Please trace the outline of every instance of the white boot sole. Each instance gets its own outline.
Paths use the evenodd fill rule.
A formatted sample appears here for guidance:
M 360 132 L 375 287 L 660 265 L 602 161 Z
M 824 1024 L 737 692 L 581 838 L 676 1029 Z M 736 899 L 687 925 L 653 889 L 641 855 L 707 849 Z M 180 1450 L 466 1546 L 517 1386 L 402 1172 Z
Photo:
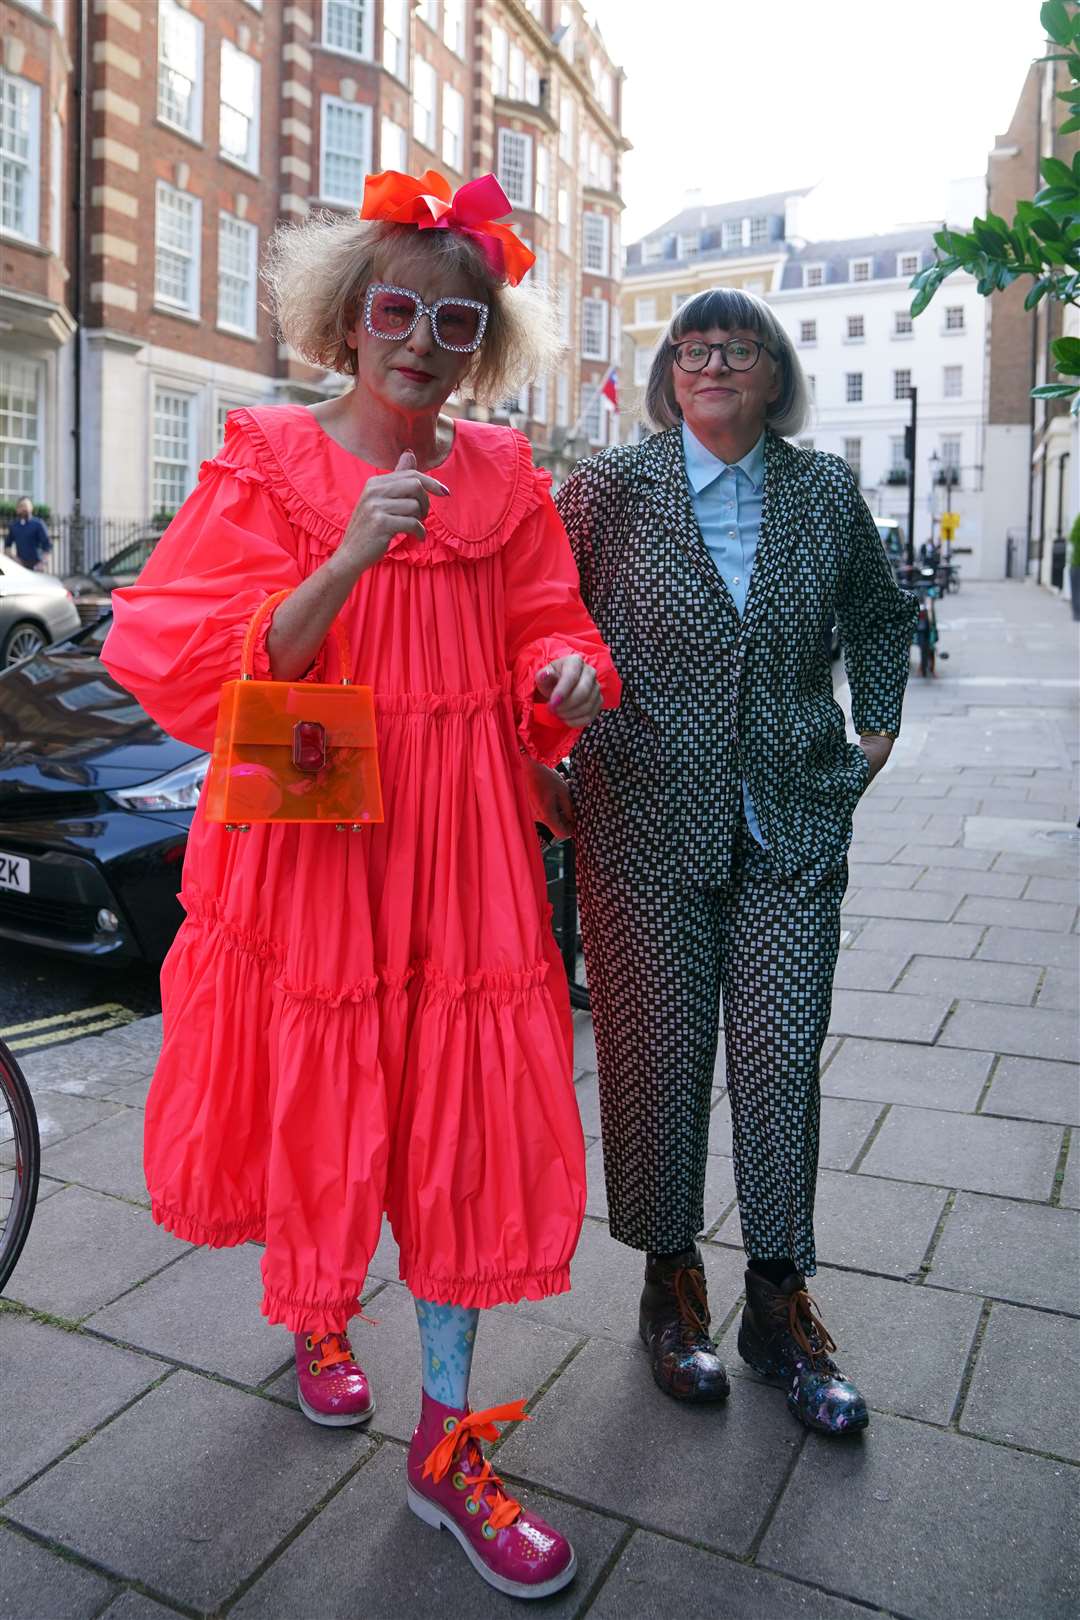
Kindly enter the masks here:
M 562 1590 L 574 1578 L 577 1568 L 576 1554 L 571 1549 L 571 1558 L 565 1569 L 548 1581 L 535 1585 L 514 1582 L 498 1575 L 483 1562 L 464 1533 L 448 1514 L 435 1504 L 415 1491 L 411 1484 L 407 1484 L 407 1500 L 411 1511 L 425 1523 L 435 1528 L 448 1530 L 458 1541 L 473 1567 L 486 1583 L 505 1595 L 522 1599 L 538 1599 L 548 1597 Z
M 307 1403 L 298 1388 L 297 1395 L 298 1405 L 303 1414 L 311 1421 L 319 1426 L 338 1427 L 360 1426 L 369 1422 L 375 1410 L 375 1403 L 373 1398 L 369 1407 L 365 1412 L 358 1414 L 332 1415 L 318 1412 Z

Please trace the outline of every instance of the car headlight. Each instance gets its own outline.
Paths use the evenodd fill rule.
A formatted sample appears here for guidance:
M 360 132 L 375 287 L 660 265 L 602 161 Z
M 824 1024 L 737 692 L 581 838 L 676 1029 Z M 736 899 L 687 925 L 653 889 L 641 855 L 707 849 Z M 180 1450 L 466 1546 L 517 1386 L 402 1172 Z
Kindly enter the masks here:
M 131 787 L 108 791 L 108 797 L 125 808 L 138 812 L 182 810 L 194 809 L 197 805 L 201 788 L 209 767 L 210 755 L 202 755 L 195 760 L 160 777 Z

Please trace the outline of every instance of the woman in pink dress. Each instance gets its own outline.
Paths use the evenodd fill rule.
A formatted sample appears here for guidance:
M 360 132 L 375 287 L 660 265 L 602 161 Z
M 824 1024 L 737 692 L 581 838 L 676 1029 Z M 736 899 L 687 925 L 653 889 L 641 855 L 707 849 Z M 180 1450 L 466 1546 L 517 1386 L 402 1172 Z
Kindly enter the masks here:
M 237 676 L 246 627 L 268 595 L 289 588 L 255 643 L 257 678 L 332 679 L 331 626 L 339 618 L 354 649 L 357 681 L 374 688 L 386 822 L 351 833 L 320 826 L 256 825 L 241 834 L 196 814 L 183 873 L 185 920 L 163 970 L 164 1044 L 146 1110 L 145 1166 L 155 1219 L 186 1241 L 214 1246 L 263 1241 L 264 1314 L 294 1332 L 301 1408 L 317 1423 L 357 1424 L 371 1417 L 373 1396 L 346 1334 L 386 1212 L 400 1250 L 400 1276 L 416 1298 L 422 1353 L 422 1407 L 408 1459 L 408 1503 L 428 1523 L 452 1530 L 481 1575 L 504 1593 L 540 1597 L 563 1587 L 576 1569 L 570 1544 L 504 1491 L 478 1443 L 524 1412 L 522 1403 L 471 1413 L 466 1390 L 479 1309 L 565 1291 L 585 1205 L 583 1140 L 574 1097 L 568 993 L 551 932 L 529 787 L 620 689 L 610 658 L 581 602 L 567 538 L 526 440 L 511 429 L 441 416 L 449 394 L 466 382 L 481 399 L 503 400 L 552 359 L 551 316 L 541 298 L 516 286 L 533 256 L 496 218 L 510 207 L 492 175 L 456 193 L 431 170 L 418 181 L 392 172 L 369 179 L 361 218 L 311 222 L 278 235 L 268 274 L 283 337 L 305 360 L 353 376 L 348 392 L 309 408 L 294 405 L 233 411 L 224 441 L 135 586 L 116 593 L 105 663 L 174 736 L 210 748 L 222 683 Z

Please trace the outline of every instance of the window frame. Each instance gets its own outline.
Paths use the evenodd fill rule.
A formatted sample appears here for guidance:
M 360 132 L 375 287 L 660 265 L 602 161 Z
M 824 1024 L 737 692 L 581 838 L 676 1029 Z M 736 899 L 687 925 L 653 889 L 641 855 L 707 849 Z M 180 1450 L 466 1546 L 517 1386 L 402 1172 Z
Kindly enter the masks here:
M 438 153 L 438 142 L 441 132 L 439 113 L 438 75 L 434 65 L 425 57 L 417 55 L 413 64 L 413 78 L 411 104 L 411 126 L 412 138 L 434 154 Z M 421 85 L 429 83 L 431 91 L 431 103 L 428 107 L 421 95 Z M 421 129 L 419 120 L 426 113 L 430 121 L 426 129 Z
M 804 289 L 812 289 L 826 284 L 826 264 L 817 263 L 803 264 L 802 269 L 802 284 Z M 812 279 L 815 275 L 818 279 Z
M 864 373 L 860 371 L 845 373 L 845 403 L 864 403 Z
M 319 160 L 319 200 L 337 207 L 346 208 L 356 208 L 363 191 L 363 181 L 372 170 L 374 109 L 367 103 L 346 101 L 340 97 L 324 93 L 320 99 Z M 351 114 L 360 114 L 361 124 L 366 132 L 366 153 L 361 155 L 359 160 L 364 170 L 356 195 L 350 198 L 337 197 L 327 187 L 327 138 L 329 121 L 328 112 L 330 108 L 340 108 Z M 339 153 L 338 156 L 353 156 L 349 153 Z
M 174 383 L 154 378 L 152 387 L 150 434 L 150 498 L 153 512 L 177 510 L 195 485 L 198 456 L 196 409 L 198 401 L 197 393 Z M 188 442 L 186 460 L 169 462 L 167 458 L 158 456 L 158 419 L 159 403 L 165 395 L 183 401 L 187 409 Z M 186 488 L 173 505 L 159 495 L 157 468 L 160 462 L 184 468 Z
M 634 316 L 634 324 L 655 324 L 658 318 L 657 311 L 657 300 L 655 294 L 635 295 Z M 643 312 L 642 306 L 651 307 L 651 313 Z
M 319 45 L 323 49 L 352 60 L 374 62 L 374 0 L 322 0 L 322 29 Z M 340 11 L 359 14 L 361 45 L 359 50 L 333 41 L 329 38 L 331 17 L 335 7 Z
M 946 400 L 963 399 L 963 374 L 964 368 L 962 364 L 950 364 L 943 366 L 942 383 L 942 398 Z M 951 380 L 955 381 L 956 387 L 951 386 Z
M 241 218 L 225 209 L 218 209 L 218 288 L 217 326 L 220 331 L 255 340 L 258 336 L 258 276 L 259 236 L 257 224 Z M 221 287 L 222 275 L 222 239 L 226 222 L 229 227 L 237 226 L 246 237 L 248 243 L 249 271 L 247 324 L 242 326 L 223 319 Z
M 800 326 L 799 347 L 816 347 L 818 342 L 818 323 L 816 318 L 800 319 Z
M 153 291 L 153 303 L 155 308 L 162 312 L 196 321 L 201 318 L 201 255 L 202 199 L 159 178 L 155 184 L 154 242 L 155 252 Z M 170 198 L 180 198 L 191 207 L 191 250 L 188 256 L 190 267 L 190 301 L 184 304 L 174 300 L 160 290 L 159 279 L 158 254 L 162 246 L 159 235 L 162 212 L 162 197 L 167 194 Z M 164 250 L 178 255 L 181 251 L 170 245 Z
M 497 143 L 497 175 L 513 208 L 532 212 L 535 199 L 533 192 L 533 140 L 531 135 L 522 131 L 515 131 L 504 127 L 499 129 Z M 510 172 L 505 154 L 511 142 L 520 142 L 523 159 L 521 166 L 522 181 L 519 193 L 516 189 L 512 192 L 506 178 Z
M 464 59 L 466 40 L 466 0 L 443 0 L 442 9 L 442 41 L 460 58 Z M 453 28 L 454 38 L 450 37 Z
M 896 263 L 896 273 L 899 278 L 909 279 L 918 273 L 921 268 L 922 255 L 921 251 L 911 250 L 897 252 Z M 905 260 L 915 260 L 915 268 L 909 271 L 905 269 Z
M 892 396 L 894 402 L 910 400 L 910 391 L 913 385 L 912 378 L 912 368 L 893 368 L 893 392 Z M 904 377 L 908 378 L 905 384 L 899 380 Z
M 865 314 L 848 314 L 845 319 L 846 329 L 845 342 L 850 343 L 862 343 L 866 341 Z M 858 323 L 858 330 L 853 330 L 854 323 Z
M 379 160 L 380 170 L 395 169 L 399 172 L 407 172 L 408 164 L 409 130 L 384 113 L 380 116 L 379 145 Z M 388 151 L 387 129 L 399 132 L 400 138 L 400 152 L 390 153 Z M 394 145 L 399 145 L 397 141 L 391 138 Z
M 944 319 L 942 327 L 943 334 L 954 334 L 966 332 L 966 307 L 962 305 L 945 305 L 944 310 Z M 960 317 L 957 321 L 952 320 L 954 316 Z
M 261 130 L 260 125 L 261 99 L 261 62 L 250 53 L 242 51 L 231 41 L 222 38 L 219 59 L 219 93 L 218 146 L 219 156 L 225 161 L 249 173 L 258 174 L 260 169 Z M 251 63 L 254 69 L 254 107 L 249 119 L 249 151 L 253 146 L 253 157 L 248 161 L 224 149 L 222 138 L 222 108 L 227 106 L 241 117 L 248 117 L 242 110 L 227 102 L 222 91 L 225 76 L 224 67 L 227 51 Z
M 380 62 L 383 69 L 403 84 L 409 85 L 409 27 L 411 16 L 411 0 L 382 0 L 382 32 Z M 388 8 L 395 3 L 398 7 L 398 21 L 400 25 L 400 34 L 388 25 Z M 392 66 L 387 62 L 387 38 L 397 41 L 396 65 Z
M 440 127 L 440 156 L 443 163 L 458 174 L 463 172 L 465 141 L 465 96 L 452 85 L 444 83 L 442 87 Z M 458 117 L 456 129 L 449 125 L 447 117 L 448 107 L 453 107 L 456 101 Z M 456 158 L 447 154 L 447 136 L 457 140 Z
M 155 99 L 155 113 L 156 121 L 199 145 L 203 143 L 204 92 L 205 82 L 205 28 L 201 19 L 177 4 L 177 0 L 158 0 L 157 19 L 157 41 Z M 180 71 L 169 65 L 163 55 L 167 32 L 162 19 L 169 15 L 193 27 L 196 43 L 196 78 L 191 82 L 193 86 L 191 101 L 193 110 L 192 127 L 188 127 L 163 112 L 161 77 L 163 67 L 172 72 Z
M 914 336 L 914 322 L 909 309 L 894 310 L 894 320 L 892 334 L 892 338 L 905 338 Z M 900 321 L 907 321 L 905 326 L 900 325 Z
M 842 456 L 860 484 L 862 479 L 862 451 L 863 441 L 861 436 L 855 437 L 844 436 L 843 441 L 843 449 Z M 853 455 L 851 447 L 855 447 Z
M 36 244 L 40 243 L 42 174 L 41 145 L 42 103 L 41 86 L 0 66 L 0 94 L 8 83 L 18 87 L 17 94 L 26 93 L 27 155 L 25 159 L 19 154 L 0 147 L 0 165 L 14 164 L 25 171 L 23 199 L 25 205 L 20 225 L 25 221 L 26 230 L 0 222 L 0 232 L 9 239 Z
M 611 278 L 611 222 L 609 216 L 595 209 L 588 209 L 582 212 L 582 265 L 583 273 L 598 275 L 604 278 Z M 590 263 L 589 255 L 590 243 L 589 226 L 598 221 L 601 226 L 599 263 Z
M 13 413 L 8 409 L 9 430 L 0 440 L 0 468 L 9 469 L 7 450 L 29 451 L 29 478 L 20 468 L 16 474 L 14 457 L 10 464 L 11 476 L 19 478 L 19 487 L 13 489 L 6 498 L 13 502 L 28 493 L 36 504 L 40 500 L 43 488 L 44 430 L 44 365 L 40 360 L 5 351 L 0 353 L 0 390 L 3 390 L 3 368 L 23 368 L 33 383 L 32 401 L 33 439 L 16 437 L 10 430 L 10 419 Z M 6 388 L 9 397 L 16 383 L 10 376 Z M 30 420 L 30 412 L 21 409 L 18 414 L 21 420 Z M 0 473 L 0 498 L 5 498 L 3 494 L 4 473 Z M 27 391 L 22 397 L 29 399 L 31 395 Z
M 873 275 L 874 261 L 872 256 L 859 256 L 848 261 L 849 281 L 853 284 L 864 285 L 873 281 Z M 857 270 L 866 267 L 866 275 L 857 274 Z
M 580 317 L 580 334 L 579 351 L 581 359 L 589 361 L 605 362 L 609 359 L 611 307 L 607 300 L 586 295 L 581 298 Z M 598 347 L 594 350 L 587 345 L 587 338 L 590 334 L 589 313 L 598 309 L 602 311 L 598 343 Z

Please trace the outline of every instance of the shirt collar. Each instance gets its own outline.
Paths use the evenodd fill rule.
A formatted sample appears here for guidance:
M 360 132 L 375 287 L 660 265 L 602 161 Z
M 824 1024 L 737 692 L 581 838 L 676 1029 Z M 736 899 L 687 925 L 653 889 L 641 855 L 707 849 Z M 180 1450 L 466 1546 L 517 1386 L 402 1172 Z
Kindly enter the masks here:
M 746 476 L 755 492 L 760 490 L 764 479 L 765 437 L 764 432 L 748 453 L 735 464 L 729 464 L 717 457 L 697 439 L 684 420 L 682 424 L 682 437 L 687 475 L 692 488 L 696 494 L 701 492 L 732 466 Z

